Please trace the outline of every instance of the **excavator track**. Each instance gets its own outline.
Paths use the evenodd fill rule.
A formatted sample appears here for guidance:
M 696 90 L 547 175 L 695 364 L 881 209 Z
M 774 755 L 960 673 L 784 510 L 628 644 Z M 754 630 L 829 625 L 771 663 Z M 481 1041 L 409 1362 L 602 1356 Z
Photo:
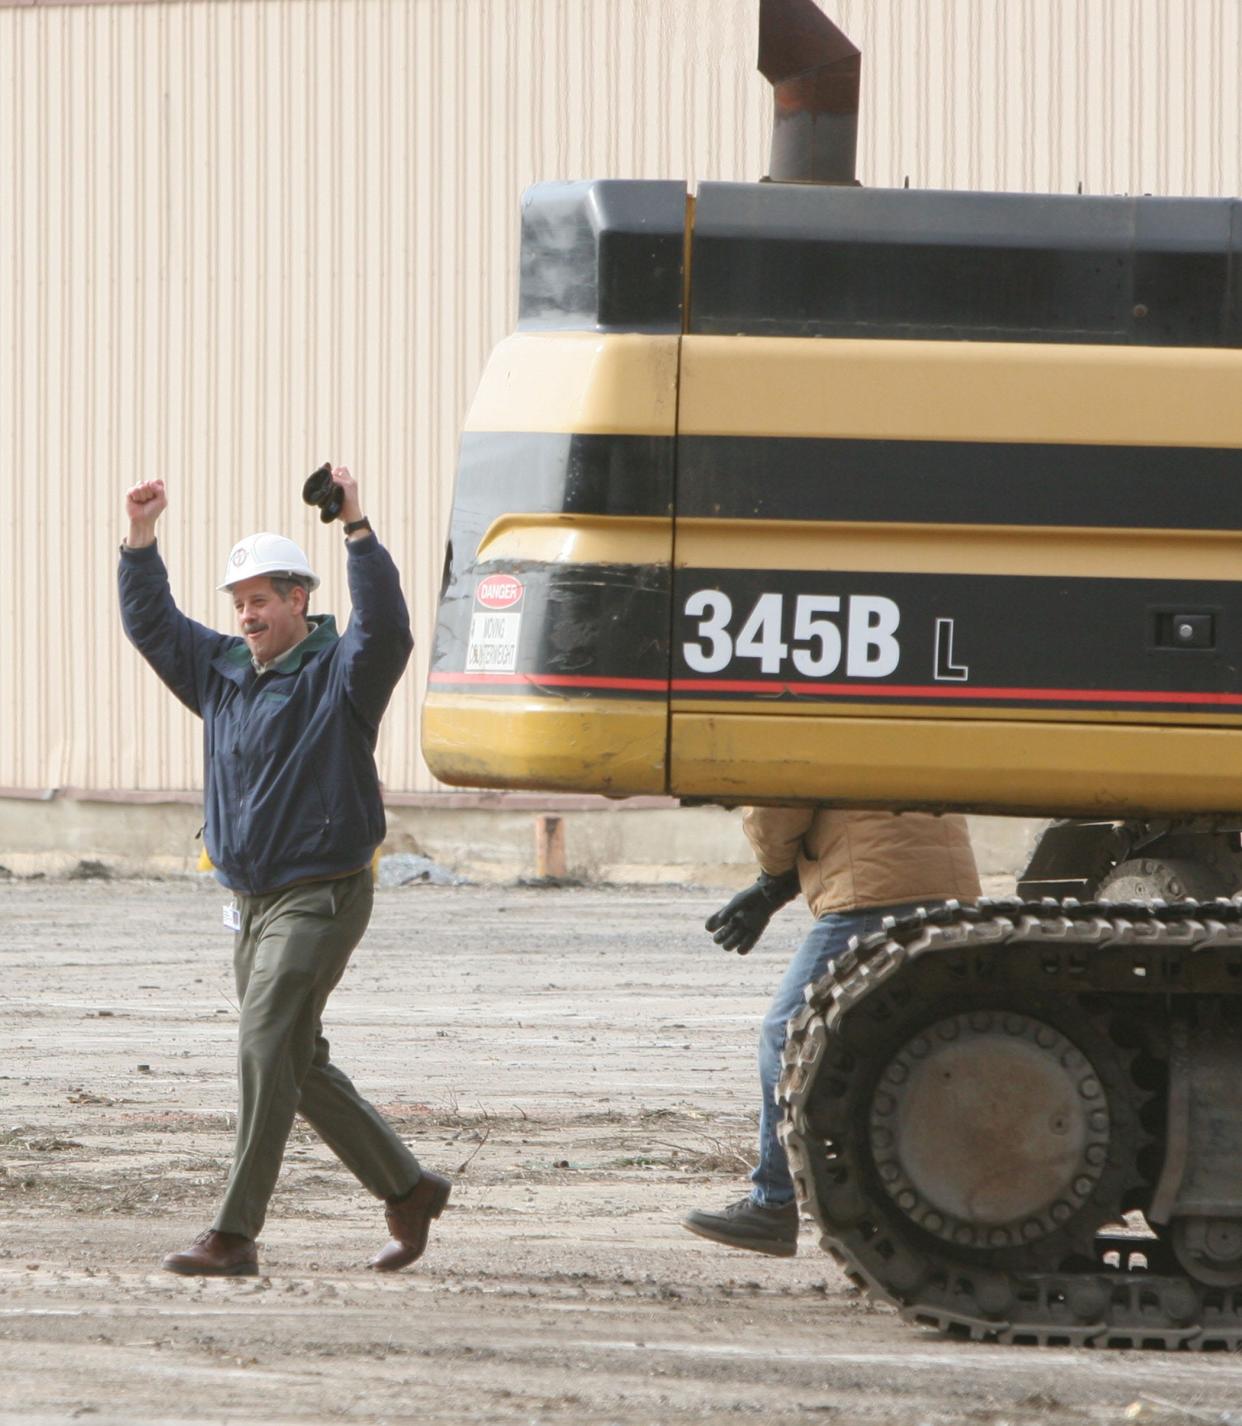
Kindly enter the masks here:
M 1230 1350 L 1242 1344 L 1242 1248 L 1235 1251 L 1233 1214 L 1151 1228 L 1143 1217 L 1157 1200 L 1171 1201 L 1187 1151 L 1184 1126 L 1170 1111 L 1171 1066 L 1195 1017 L 1231 1017 L 1220 1037 L 1232 1083 L 1242 1060 L 1242 905 L 1229 901 L 1179 903 L 1027 902 L 1007 900 L 948 906 L 887 922 L 883 931 L 851 946 L 806 993 L 807 1005 L 790 1023 L 780 1084 L 783 1135 L 800 1202 L 819 1224 L 823 1244 L 857 1285 L 891 1303 L 911 1322 L 974 1339 L 1018 1343 Z

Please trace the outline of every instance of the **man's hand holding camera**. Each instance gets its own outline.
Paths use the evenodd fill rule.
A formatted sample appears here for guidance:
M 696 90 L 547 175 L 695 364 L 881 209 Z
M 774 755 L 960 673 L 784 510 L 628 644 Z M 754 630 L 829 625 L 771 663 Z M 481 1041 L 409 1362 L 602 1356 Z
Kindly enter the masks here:
M 342 495 L 341 507 L 338 518 L 347 525 L 363 519 L 363 511 L 359 500 L 357 483 L 347 467 L 333 467 L 332 480 L 340 488 Z M 346 535 L 348 539 L 363 538 L 370 531 L 363 529 Z
M 338 519 L 345 525 L 347 540 L 363 537 L 372 532 L 364 515 L 358 496 L 357 485 L 347 467 L 332 467 L 330 463 L 325 463 L 308 478 L 303 487 L 303 499 L 306 504 L 320 508 L 320 520 L 326 524 Z M 360 527 L 356 530 L 349 527 L 356 524 Z

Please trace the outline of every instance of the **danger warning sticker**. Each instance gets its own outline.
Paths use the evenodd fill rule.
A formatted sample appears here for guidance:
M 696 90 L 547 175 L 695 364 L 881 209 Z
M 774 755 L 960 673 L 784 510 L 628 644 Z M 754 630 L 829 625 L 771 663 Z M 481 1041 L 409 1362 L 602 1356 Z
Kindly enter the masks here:
M 467 649 L 466 672 L 512 673 L 516 670 L 524 587 L 518 578 L 506 574 L 492 574 L 480 581 L 475 590 L 475 609 L 472 614 Z
M 524 595 L 524 587 L 519 579 L 514 576 L 506 574 L 493 574 L 484 578 L 478 585 L 475 592 L 475 603 L 488 610 L 504 610 L 511 609 L 520 604 Z

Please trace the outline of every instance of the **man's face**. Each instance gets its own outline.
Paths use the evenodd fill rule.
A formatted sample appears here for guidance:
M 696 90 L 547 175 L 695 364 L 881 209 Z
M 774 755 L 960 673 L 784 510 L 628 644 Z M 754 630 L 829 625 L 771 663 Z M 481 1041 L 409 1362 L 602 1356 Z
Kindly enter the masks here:
M 252 655 L 265 664 L 281 656 L 304 636 L 307 597 L 304 590 L 295 586 L 286 600 L 277 593 L 269 577 L 257 576 L 234 585 L 231 590 L 238 627 Z

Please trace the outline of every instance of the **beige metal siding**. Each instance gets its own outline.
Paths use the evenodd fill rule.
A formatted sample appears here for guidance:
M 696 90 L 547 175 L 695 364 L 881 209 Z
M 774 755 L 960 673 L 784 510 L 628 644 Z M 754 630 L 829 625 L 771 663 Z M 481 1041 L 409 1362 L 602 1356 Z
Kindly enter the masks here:
M 199 727 L 162 690 L 119 633 L 113 583 L 123 489 L 137 477 L 165 475 L 173 502 L 162 537 L 177 594 L 188 613 L 218 627 L 229 615 L 213 585 L 232 539 L 260 527 L 300 537 L 326 578 L 319 608 L 347 610 L 339 531 L 323 531 L 297 500 L 302 476 L 324 458 L 349 461 L 362 483 L 367 508 L 402 566 L 420 645 L 381 738 L 382 777 L 394 791 L 433 786 L 417 752 L 417 709 L 434 610 L 458 426 L 486 354 L 513 320 L 518 194 L 535 178 L 610 176 L 756 178 L 764 169 L 771 98 L 754 70 L 755 0 L 160 0 L 141 5 L 0 5 L 0 554 L 5 635 L 0 644 L 0 788 L 163 789 L 196 786 L 200 776 Z M 1240 9 L 1232 0 L 842 0 L 827 7 L 865 51 L 859 173 L 866 183 L 1074 191 L 1236 194 L 1242 186 Z

